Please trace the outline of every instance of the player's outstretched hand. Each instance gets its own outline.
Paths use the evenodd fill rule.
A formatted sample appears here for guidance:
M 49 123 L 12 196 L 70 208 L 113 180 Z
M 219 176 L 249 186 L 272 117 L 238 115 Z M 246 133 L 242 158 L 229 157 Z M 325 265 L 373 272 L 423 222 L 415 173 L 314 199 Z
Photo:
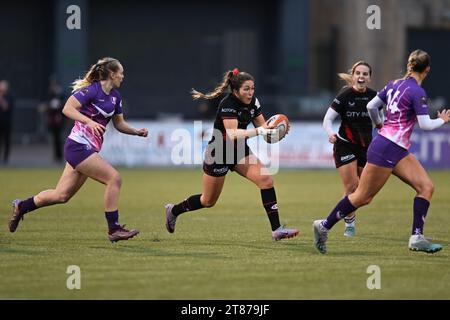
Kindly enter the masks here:
M 445 109 L 443 110 L 441 111 L 443 112 L 439 112 L 438 110 L 438 117 L 444 120 L 445 124 L 446 123 L 450 121 L 450 109 Z
M 257 134 L 260 135 L 265 136 L 272 135 L 277 133 L 277 130 L 275 129 L 270 129 L 264 128 L 264 124 L 263 126 L 257 127 L 256 130 Z
M 137 130 L 137 135 L 143 137 L 147 137 L 148 135 L 148 129 L 144 128 L 140 128 L 142 129 Z

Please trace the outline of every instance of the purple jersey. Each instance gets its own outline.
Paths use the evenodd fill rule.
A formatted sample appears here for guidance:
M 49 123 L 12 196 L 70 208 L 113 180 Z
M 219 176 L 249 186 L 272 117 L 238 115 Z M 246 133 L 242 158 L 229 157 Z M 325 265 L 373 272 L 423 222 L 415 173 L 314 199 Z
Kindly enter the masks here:
M 408 78 L 390 82 L 378 93 L 378 97 L 386 104 L 386 119 L 379 133 L 380 134 L 405 149 L 409 149 L 410 145 L 410 137 L 417 120 L 417 115 L 428 115 L 427 97 L 424 90 L 412 76 Z
M 102 89 L 100 82 L 94 82 L 94 83 L 77 91 L 73 95 L 82 105 L 79 111 L 86 116 L 98 123 L 106 127 L 114 114 L 122 114 L 122 100 L 120 94 L 116 89 L 112 89 L 108 95 Z M 69 138 L 79 143 L 90 145 L 93 148 L 98 152 L 100 151 L 103 141 L 103 136 L 96 136 L 87 125 L 77 121 L 76 120 L 74 126 L 69 136 Z

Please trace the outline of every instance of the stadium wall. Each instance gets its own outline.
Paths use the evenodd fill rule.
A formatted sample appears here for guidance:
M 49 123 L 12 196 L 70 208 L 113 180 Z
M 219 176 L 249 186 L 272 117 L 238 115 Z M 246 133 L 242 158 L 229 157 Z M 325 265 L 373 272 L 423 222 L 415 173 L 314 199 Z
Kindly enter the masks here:
M 159 122 L 149 121 L 129 121 L 133 127 L 149 127 L 150 137 L 146 139 L 121 134 L 109 126 L 105 136 L 105 142 L 101 152 L 102 156 L 115 165 L 131 167 L 201 167 L 205 148 L 212 134 L 212 121 Z M 274 144 L 268 144 L 260 137 L 248 141 L 249 145 L 254 153 L 270 168 L 277 170 L 277 168 L 334 168 L 333 153 L 333 147 L 328 141 L 321 124 L 317 122 L 292 122 L 290 133 L 281 142 Z M 438 130 L 430 131 L 415 130 L 411 138 L 412 145 L 410 150 L 423 164 L 428 169 L 450 169 L 450 127 L 447 126 Z M 335 126 L 335 131 L 339 128 Z

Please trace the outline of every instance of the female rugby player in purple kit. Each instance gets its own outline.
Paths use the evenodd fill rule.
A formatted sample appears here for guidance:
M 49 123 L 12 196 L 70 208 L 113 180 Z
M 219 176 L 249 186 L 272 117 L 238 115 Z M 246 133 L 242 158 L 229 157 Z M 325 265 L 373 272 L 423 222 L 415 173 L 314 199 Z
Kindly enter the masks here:
M 413 204 L 413 224 L 408 246 L 410 250 L 433 253 L 442 249 L 442 245 L 430 243 L 423 235 L 423 227 L 434 189 L 433 183 L 425 170 L 420 163 L 408 150 L 410 146 L 410 136 L 417 121 L 422 130 L 433 130 L 450 121 L 450 110 L 444 110 L 438 113 L 438 119 L 431 120 L 429 116 L 426 93 L 420 85 L 430 71 L 430 56 L 422 50 L 416 50 L 409 55 L 407 66 L 407 72 L 404 78 L 389 82 L 367 106 L 372 121 L 380 129 L 379 133 L 370 144 L 367 155 L 368 162 L 363 171 L 356 191 L 341 200 L 325 220 L 317 220 L 313 223 L 315 247 L 322 253 L 327 253 L 326 243 L 329 230 L 341 219 L 353 212 L 358 208 L 368 204 L 384 185 L 392 173 L 412 187 L 417 192 Z M 378 108 L 386 103 L 387 110 L 386 119 L 383 124 L 379 116 Z
M 186 212 L 214 206 L 220 196 L 225 180 L 225 176 L 229 170 L 234 171 L 251 181 L 259 188 L 263 204 L 272 228 L 272 239 L 276 241 L 297 236 L 299 232 L 297 229 L 289 229 L 280 225 L 276 195 L 272 178 L 267 170 L 260 161 L 251 151 L 247 144 L 247 139 L 259 135 L 276 134 L 276 130 L 267 125 L 261 110 L 259 101 L 254 95 L 254 78 L 248 73 L 236 69 L 225 73 L 223 80 L 212 93 L 204 94 L 193 90 L 192 94 L 194 99 L 202 98 L 213 99 L 219 96 L 229 88 L 231 92 L 220 102 L 214 124 L 214 134 L 208 145 L 203 166 L 203 194 L 192 195 L 183 201 L 175 205 L 171 204 L 166 204 L 166 227 L 169 233 L 174 233 L 177 217 Z M 255 128 L 247 129 L 249 122 L 254 124 Z
M 103 58 L 90 68 L 83 79 L 76 80 L 73 84 L 73 94 L 67 101 L 63 110 L 64 115 L 76 121 L 64 147 L 64 155 L 67 162 L 65 168 L 55 189 L 45 190 L 34 196 L 22 201 L 17 199 L 13 201 L 13 213 L 9 223 L 9 230 L 14 233 L 17 228 L 20 220 L 27 213 L 42 207 L 55 204 L 66 203 L 81 187 L 88 177 L 106 185 L 104 197 L 105 216 L 108 224 L 108 237 L 111 242 L 129 239 L 138 234 L 138 230 L 128 230 L 118 223 L 118 203 L 121 184 L 120 174 L 98 154 L 103 142 L 103 135 L 111 118 L 115 128 L 122 133 L 144 137 L 148 136 L 148 130 L 144 128 L 138 130 L 130 126 L 124 119 L 122 112 L 122 99 L 116 88 L 120 87 L 124 77 L 122 64 L 116 59 L 110 58 Z
M 343 183 L 345 195 L 350 194 L 356 190 L 363 169 L 367 161 L 367 149 L 372 139 L 372 123 L 367 110 L 367 105 L 378 93 L 367 86 L 371 81 L 372 69 L 368 62 L 358 61 L 352 67 L 349 73 L 340 73 L 338 76 L 348 84 L 341 90 L 328 109 L 323 120 L 323 126 L 328 136 L 329 142 L 333 144 L 333 153 L 335 164 Z M 352 213 L 345 217 L 345 228 L 344 235 L 350 237 L 355 235 L 355 214 Z M 341 119 L 341 123 L 338 133 L 334 132 L 332 127 L 332 123 L 339 115 Z

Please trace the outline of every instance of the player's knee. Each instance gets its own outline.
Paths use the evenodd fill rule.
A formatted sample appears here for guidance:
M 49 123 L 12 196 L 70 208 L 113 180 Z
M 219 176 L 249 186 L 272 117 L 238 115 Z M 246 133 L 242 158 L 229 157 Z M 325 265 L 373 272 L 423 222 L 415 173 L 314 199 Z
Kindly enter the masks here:
M 434 192 L 434 185 L 432 181 L 428 181 L 424 183 L 423 183 L 419 192 L 421 194 L 430 198 L 431 198 Z
M 120 187 L 122 183 L 122 179 L 119 173 L 118 172 L 114 172 L 111 176 L 110 181 L 110 183 L 114 185 L 115 186 Z
M 271 176 L 269 175 L 262 175 L 258 183 L 258 185 L 260 188 L 261 189 L 268 189 L 273 188 L 273 180 Z

